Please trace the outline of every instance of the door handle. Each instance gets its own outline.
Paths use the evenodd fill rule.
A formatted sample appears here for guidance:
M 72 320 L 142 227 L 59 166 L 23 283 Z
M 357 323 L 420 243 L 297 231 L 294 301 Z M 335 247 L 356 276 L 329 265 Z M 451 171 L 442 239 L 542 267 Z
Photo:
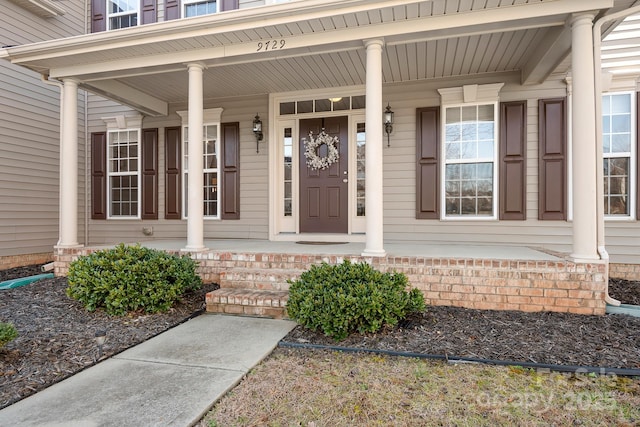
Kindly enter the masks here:
M 347 183 L 348 181 L 347 177 L 346 179 L 345 177 L 342 181 L 343 183 Z

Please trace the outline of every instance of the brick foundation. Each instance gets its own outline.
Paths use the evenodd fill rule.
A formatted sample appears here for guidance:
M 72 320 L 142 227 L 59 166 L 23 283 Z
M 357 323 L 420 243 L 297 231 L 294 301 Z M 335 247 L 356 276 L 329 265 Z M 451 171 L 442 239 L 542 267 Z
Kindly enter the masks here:
M 630 264 L 618 264 L 610 263 L 609 266 L 609 276 L 613 278 L 623 279 L 628 280 L 640 280 L 640 265 Z
M 31 265 L 45 264 L 53 261 L 54 257 L 54 252 L 47 252 L 45 253 L 26 254 L 5 256 L 0 257 L 0 270 L 26 266 Z
M 324 262 L 335 264 L 347 259 L 353 262 L 366 262 L 382 272 L 393 271 L 406 273 L 412 286 L 422 291 L 428 305 L 445 305 L 479 309 L 533 311 L 550 311 L 601 315 L 605 313 L 604 291 L 606 287 L 605 263 L 576 263 L 564 260 L 552 261 L 433 258 L 407 256 L 399 257 L 378 257 L 260 253 L 238 253 L 205 251 L 191 254 L 200 264 L 199 273 L 204 281 L 220 283 L 221 273 L 236 269 L 266 271 L 285 270 L 293 272 L 304 271 L 312 265 Z M 80 255 L 86 255 L 94 250 L 85 248 L 72 249 L 56 249 L 55 272 L 57 276 L 67 275 L 69 263 Z M 266 287 L 264 278 L 260 278 L 261 283 L 254 287 L 262 290 Z M 273 289 L 284 289 L 282 285 L 276 285 Z

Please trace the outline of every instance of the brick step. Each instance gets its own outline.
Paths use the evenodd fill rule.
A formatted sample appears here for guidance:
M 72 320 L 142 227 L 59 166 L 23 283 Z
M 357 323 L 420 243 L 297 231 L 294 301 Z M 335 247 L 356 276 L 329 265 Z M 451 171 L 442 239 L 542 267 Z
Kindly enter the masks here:
M 221 288 L 246 289 L 287 291 L 289 287 L 287 280 L 292 279 L 296 279 L 302 274 L 303 270 L 287 269 L 267 269 L 234 268 L 220 272 L 220 277 L 219 284 Z
M 222 288 L 206 294 L 206 311 L 210 313 L 220 313 L 272 318 L 277 319 L 287 318 L 286 313 L 286 304 L 288 297 L 288 291 L 284 290 L 268 290 L 246 289 Z

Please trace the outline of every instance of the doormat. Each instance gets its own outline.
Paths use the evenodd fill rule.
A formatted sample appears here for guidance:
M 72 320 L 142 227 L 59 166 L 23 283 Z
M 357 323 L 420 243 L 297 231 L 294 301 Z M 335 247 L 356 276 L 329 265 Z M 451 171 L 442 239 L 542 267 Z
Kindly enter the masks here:
M 313 241 L 297 241 L 296 244 L 313 245 L 330 245 L 345 244 L 349 242 L 331 242 Z

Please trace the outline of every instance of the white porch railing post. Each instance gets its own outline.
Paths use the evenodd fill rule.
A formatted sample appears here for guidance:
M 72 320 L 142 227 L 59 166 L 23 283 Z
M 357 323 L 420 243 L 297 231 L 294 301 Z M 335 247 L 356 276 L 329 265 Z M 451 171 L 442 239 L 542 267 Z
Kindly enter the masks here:
M 203 75 L 204 65 L 196 63 L 188 65 L 189 84 L 188 115 L 188 201 L 187 224 L 187 242 L 186 251 L 200 251 L 204 249 L 204 227 L 203 187 L 204 183 L 203 172 Z
M 381 39 L 365 40 L 366 52 L 366 111 L 365 115 L 366 127 L 365 163 L 366 172 L 365 205 L 366 229 L 366 244 L 362 256 L 382 256 L 386 254 L 383 245 L 383 141 L 382 102 L 382 48 L 385 42 Z
M 595 115 L 595 83 L 592 29 L 594 14 L 590 13 L 585 13 L 572 16 L 572 84 L 572 178 L 573 218 L 572 231 L 573 250 L 571 257 L 577 260 L 592 260 L 599 259 L 597 251 L 597 203 L 602 201 L 597 201 L 597 167 L 603 167 L 596 162 L 596 126 L 594 121 Z

